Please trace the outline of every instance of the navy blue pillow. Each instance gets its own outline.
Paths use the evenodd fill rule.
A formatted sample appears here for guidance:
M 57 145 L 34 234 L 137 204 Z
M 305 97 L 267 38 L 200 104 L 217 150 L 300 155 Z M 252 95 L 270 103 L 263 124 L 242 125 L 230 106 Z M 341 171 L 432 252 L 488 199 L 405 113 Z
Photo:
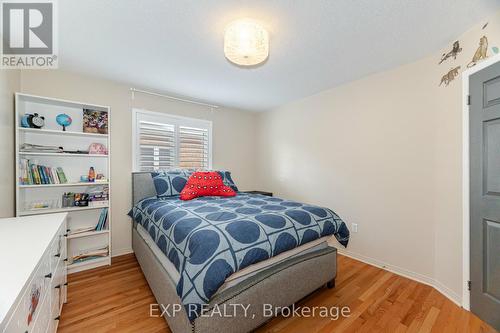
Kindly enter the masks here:
M 221 176 L 223 180 L 224 185 L 231 187 L 234 191 L 238 192 L 238 189 L 236 185 L 231 176 L 231 172 L 226 170 L 217 170 L 217 171 Z
M 156 191 L 158 197 L 164 197 L 180 195 L 180 193 L 183 189 L 188 179 L 191 175 L 193 171 L 191 170 L 168 170 L 166 171 L 152 172 L 151 174 Z

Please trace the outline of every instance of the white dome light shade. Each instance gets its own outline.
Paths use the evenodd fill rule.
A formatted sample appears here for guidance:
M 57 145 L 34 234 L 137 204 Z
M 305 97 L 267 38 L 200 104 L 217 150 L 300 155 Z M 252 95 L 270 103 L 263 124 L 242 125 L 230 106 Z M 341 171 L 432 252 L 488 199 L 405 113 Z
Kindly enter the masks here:
M 242 19 L 230 23 L 226 28 L 224 40 L 224 51 L 226 58 L 237 65 L 246 66 L 256 65 L 266 60 L 269 55 L 269 34 L 263 27 L 253 20 L 247 19 Z

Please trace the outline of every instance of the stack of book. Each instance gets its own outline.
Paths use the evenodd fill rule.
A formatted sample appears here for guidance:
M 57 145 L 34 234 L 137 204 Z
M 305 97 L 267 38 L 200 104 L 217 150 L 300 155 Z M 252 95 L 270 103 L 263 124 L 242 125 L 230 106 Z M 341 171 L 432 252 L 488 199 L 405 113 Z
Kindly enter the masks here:
M 56 167 L 58 168 L 34 164 L 30 160 L 24 159 L 20 159 L 20 177 L 19 181 L 21 185 L 29 185 L 52 184 L 60 184 L 68 182 L 65 173 L 61 167 Z
M 86 250 L 72 257 L 72 263 L 76 263 L 108 256 L 109 254 L 109 248 L 110 247 L 106 246 L 105 247 L 93 249 Z
M 20 150 L 22 152 L 26 152 L 47 153 L 62 153 L 63 151 L 63 147 L 52 146 L 44 145 L 39 145 L 33 144 L 25 143 L 21 145 Z

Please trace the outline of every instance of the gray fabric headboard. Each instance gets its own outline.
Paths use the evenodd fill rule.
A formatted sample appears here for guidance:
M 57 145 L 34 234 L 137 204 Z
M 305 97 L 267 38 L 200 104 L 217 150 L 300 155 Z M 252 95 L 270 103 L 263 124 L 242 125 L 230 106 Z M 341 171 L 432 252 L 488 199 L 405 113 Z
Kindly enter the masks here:
M 155 196 L 156 192 L 150 172 L 132 172 L 132 204 L 135 205 L 139 201 L 147 197 Z

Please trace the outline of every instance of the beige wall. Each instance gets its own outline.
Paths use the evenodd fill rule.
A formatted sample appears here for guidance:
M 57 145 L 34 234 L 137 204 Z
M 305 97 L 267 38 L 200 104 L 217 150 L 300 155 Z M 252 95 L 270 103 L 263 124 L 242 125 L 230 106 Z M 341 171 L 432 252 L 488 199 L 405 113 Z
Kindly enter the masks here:
M 256 129 L 256 114 L 232 109 L 221 108 L 212 112 L 206 108 L 190 104 L 175 102 L 162 98 L 145 95 L 135 94 L 135 99 L 131 100 L 130 86 L 110 81 L 57 70 L 58 71 L 21 71 L 21 91 L 25 93 L 111 106 L 111 165 L 112 179 L 111 183 L 112 197 L 112 240 L 113 256 L 131 250 L 130 220 L 126 215 L 131 205 L 131 178 L 132 164 L 131 147 L 132 143 L 131 132 L 132 121 L 131 108 L 139 108 L 213 121 L 213 168 L 227 168 L 232 171 L 237 185 L 243 189 L 254 189 L 256 163 L 254 158 L 256 154 L 254 140 Z M 7 130 L 12 132 L 12 112 L 8 112 L 8 121 L 2 124 Z M 5 164 L 12 165 L 12 158 L 0 161 L 3 169 Z M 12 168 L 8 175 L 10 180 L 13 173 Z M 13 193 L 11 189 L 7 189 L 7 194 Z M 12 143 L 8 147 L 12 152 Z
M 434 171 L 436 180 L 434 184 L 434 197 L 436 209 L 434 213 L 435 227 L 435 252 L 434 275 L 438 283 L 458 293 L 462 291 L 462 239 L 463 235 L 462 228 L 462 169 L 461 164 L 463 160 L 462 151 L 462 122 L 463 108 L 462 101 L 463 97 L 461 77 L 457 77 L 456 81 L 446 89 L 434 88 L 432 93 L 434 97 L 436 114 L 435 125 L 436 140 L 435 147 Z M 487 20 L 480 22 L 470 30 L 458 37 L 463 44 L 463 51 L 456 61 L 463 66 L 471 61 L 472 57 L 478 46 L 479 38 L 485 34 L 489 40 L 488 56 L 492 56 L 492 46 L 500 47 L 500 11 Z M 481 30 L 485 22 L 489 22 L 487 29 Z M 439 76 L 436 67 L 432 67 L 435 75 Z
M 19 91 L 19 85 L 20 73 L 16 70 L 0 70 L 0 217 L 12 217 L 15 213 L 15 180 L 13 180 L 15 159 L 14 144 L 14 129 L 13 125 L 14 119 L 14 92 Z
M 461 77 L 457 77 L 448 87 L 438 87 L 441 76 L 451 68 L 460 65 L 464 68 L 474 54 L 481 36 L 486 33 L 490 41 L 489 55 L 493 45 L 500 46 L 500 14 L 489 20 L 489 26 L 482 32 L 483 21 L 459 38 L 463 50 L 456 61 L 450 60 L 438 65 L 442 53 L 451 50 L 451 42 L 441 51 L 420 61 L 350 83 L 289 104 L 259 115 L 259 180 L 261 187 L 287 197 L 327 206 L 335 210 L 349 223 L 359 223 L 359 232 L 353 234 L 348 250 L 353 255 L 436 285 L 447 295 L 460 302 L 462 297 L 462 96 Z

